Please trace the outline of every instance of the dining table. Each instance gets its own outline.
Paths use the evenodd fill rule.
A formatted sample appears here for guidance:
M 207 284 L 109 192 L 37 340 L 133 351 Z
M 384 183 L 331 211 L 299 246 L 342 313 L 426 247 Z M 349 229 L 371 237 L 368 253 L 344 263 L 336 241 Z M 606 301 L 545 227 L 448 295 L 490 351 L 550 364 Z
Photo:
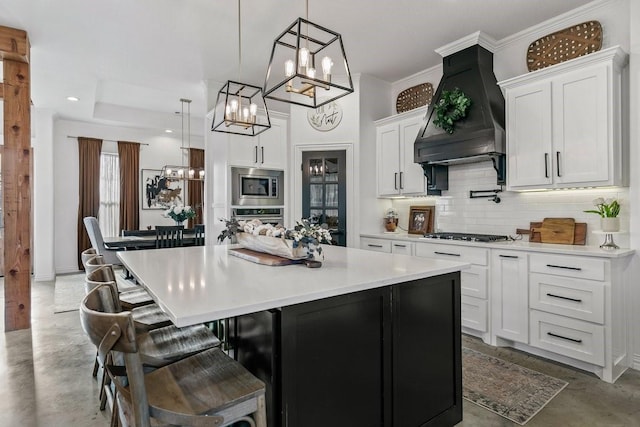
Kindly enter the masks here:
M 144 233 L 144 234 L 117 236 L 104 236 L 103 239 L 105 246 L 109 249 L 119 250 L 120 249 L 130 250 L 141 249 L 152 249 L 156 247 L 156 238 L 155 233 Z M 189 230 L 185 230 L 183 234 L 183 246 L 193 246 L 195 243 L 195 231 L 191 229 Z
M 117 253 L 124 266 L 178 327 L 225 319 L 229 326 L 224 340 L 228 353 L 266 384 L 268 426 L 307 427 L 338 425 L 376 425 L 381 426 L 454 425 L 462 419 L 461 332 L 460 271 L 469 267 L 467 263 L 323 245 L 322 267 L 310 269 L 302 263 L 275 266 L 256 263 L 236 255 L 237 245 L 208 245 L 139 251 L 121 251 Z

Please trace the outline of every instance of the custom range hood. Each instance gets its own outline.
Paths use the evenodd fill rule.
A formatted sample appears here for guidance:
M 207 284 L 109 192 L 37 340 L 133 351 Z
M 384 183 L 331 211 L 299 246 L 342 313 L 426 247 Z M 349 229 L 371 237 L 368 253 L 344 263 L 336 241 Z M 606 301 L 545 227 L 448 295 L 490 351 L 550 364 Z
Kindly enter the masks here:
M 506 139 L 505 134 L 505 104 L 503 96 L 493 72 L 493 53 L 495 43 L 484 34 L 478 32 L 437 50 L 443 57 L 443 76 L 425 116 L 425 122 L 419 132 L 414 145 L 414 161 L 421 164 L 428 182 L 428 194 L 440 194 L 442 190 L 448 189 L 448 165 L 492 160 L 497 174 L 497 184 L 504 184 L 506 175 L 505 156 Z M 454 132 L 450 134 L 432 123 L 435 116 L 433 106 L 440 98 L 443 91 L 451 91 L 458 88 L 472 101 L 465 118 L 456 122 Z

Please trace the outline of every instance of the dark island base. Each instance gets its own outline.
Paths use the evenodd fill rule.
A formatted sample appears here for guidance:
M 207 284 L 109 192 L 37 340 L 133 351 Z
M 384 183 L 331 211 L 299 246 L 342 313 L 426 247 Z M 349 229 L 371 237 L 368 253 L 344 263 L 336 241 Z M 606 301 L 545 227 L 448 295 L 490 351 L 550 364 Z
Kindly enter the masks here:
M 345 295 L 243 316 L 231 320 L 230 330 L 236 358 L 252 372 L 267 384 L 268 427 L 358 427 L 383 426 L 388 427 L 453 426 L 462 420 L 461 334 L 460 315 L 460 273 L 443 275 Z

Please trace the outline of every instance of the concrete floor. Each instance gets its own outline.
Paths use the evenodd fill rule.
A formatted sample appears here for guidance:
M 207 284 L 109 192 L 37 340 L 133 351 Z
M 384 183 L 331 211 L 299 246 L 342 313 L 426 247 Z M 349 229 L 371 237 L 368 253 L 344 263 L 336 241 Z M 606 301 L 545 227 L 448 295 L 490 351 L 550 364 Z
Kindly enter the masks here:
M 53 282 L 37 282 L 32 285 L 32 329 L 4 333 L 0 339 L 0 426 L 61 426 L 70 427 L 81 426 L 109 426 L 109 414 L 98 410 L 98 387 L 91 374 L 95 349 L 81 331 L 77 311 L 53 314 Z M 526 425 L 530 427 L 575 426 L 640 426 L 640 371 L 629 370 L 614 384 L 604 383 L 593 375 L 506 348 L 493 348 L 474 338 L 464 337 L 463 345 L 567 381 L 569 385 Z M 517 425 L 464 400 L 464 421 L 458 425 L 466 427 L 501 426 Z M 4 291 L 1 287 L 0 303 L 4 306 Z M 4 318 L 0 321 L 4 330 Z

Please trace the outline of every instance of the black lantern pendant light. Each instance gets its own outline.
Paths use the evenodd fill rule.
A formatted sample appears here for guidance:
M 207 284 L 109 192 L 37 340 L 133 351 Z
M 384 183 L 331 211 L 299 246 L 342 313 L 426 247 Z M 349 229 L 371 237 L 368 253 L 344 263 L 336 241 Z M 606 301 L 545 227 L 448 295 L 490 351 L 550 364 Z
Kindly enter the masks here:
M 220 90 L 216 101 L 212 126 L 212 131 L 252 136 L 257 135 L 271 127 L 268 110 L 260 87 L 235 81 L 229 80 Z M 239 69 L 238 73 L 240 76 L 241 66 L 241 17 L 240 0 L 238 0 L 238 13 Z
M 308 0 L 306 0 L 306 19 L 299 18 L 284 31 L 274 42 L 264 86 L 264 97 L 312 108 L 319 107 L 354 91 L 345 51 L 340 34 L 308 21 Z

